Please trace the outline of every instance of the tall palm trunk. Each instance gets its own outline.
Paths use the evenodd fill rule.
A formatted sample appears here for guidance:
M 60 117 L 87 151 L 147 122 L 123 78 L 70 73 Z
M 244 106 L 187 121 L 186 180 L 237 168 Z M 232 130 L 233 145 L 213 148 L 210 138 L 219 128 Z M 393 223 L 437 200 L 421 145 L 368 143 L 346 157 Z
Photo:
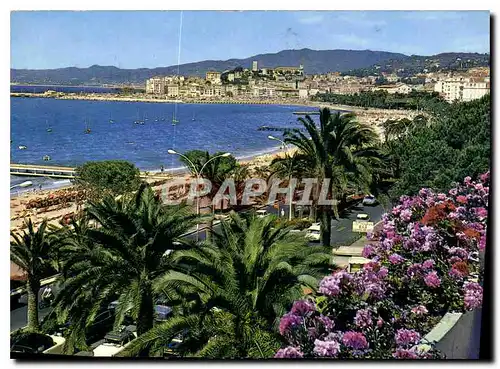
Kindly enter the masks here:
M 40 330 L 38 308 L 38 295 L 40 288 L 40 281 L 33 278 L 29 278 L 27 282 L 28 304 L 28 330 L 33 332 L 37 332 Z
M 310 218 L 312 222 L 316 222 L 317 220 L 318 205 L 319 197 L 319 187 L 320 185 L 321 184 L 317 183 L 313 185 L 312 196 L 313 194 L 313 196 L 310 213 Z
M 332 220 L 331 209 L 325 207 L 321 209 L 321 240 L 323 245 L 329 247 L 331 243 L 331 222 Z
M 331 243 L 331 232 L 332 212 L 332 208 L 327 205 L 322 205 L 320 209 L 321 222 L 321 241 L 323 245 L 329 247 Z M 329 179 L 328 183 L 327 194 L 326 198 L 328 198 L 328 194 L 332 193 L 332 199 L 335 200 L 335 196 L 332 192 L 333 185 L 332 172 L 329 168 L 325 168 L 325 173 L 323 178 Z M 335 204 L 332 206 L 336 206 Z
M 247 358 L 247 351 L 245 345 L 245 339 L 243 331 L 244 327 L 243 328 L 243 323 L 241 317 L 237 317 L 236 319 L 235 326 L 235 332 L 236 342 L 238 342 L 237 348 L 238 358 L 242 359 Z
M 137 332 L 138 336 L 142 335 L 153 327 L 154 317 L 154 303 L 153 298 L 152 287 L 151 282 L 147 281 L 141 281 L 140 292 L 141 290 L 141 300 L 140 302 L 137 320 Z

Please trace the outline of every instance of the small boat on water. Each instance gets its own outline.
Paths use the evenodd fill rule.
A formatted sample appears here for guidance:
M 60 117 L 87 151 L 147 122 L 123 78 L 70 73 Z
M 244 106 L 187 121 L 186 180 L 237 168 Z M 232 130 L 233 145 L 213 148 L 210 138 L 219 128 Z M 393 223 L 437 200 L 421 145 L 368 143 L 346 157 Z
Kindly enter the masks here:
M 175 124 L 179 122 L 175 117 L 175 113 L 173 113 L 172 121 L 172 125 L 177 125 Z
M 52 132 L 52 128 L 48 127 L 50 128 L 47 128 L 47 132 L 51 133 Z
M 193 113 L 192 121 L 193 121 L 197 120 L 195 118 L 195 114 Z
M 43 158 L 44 161 L 48 161 L 52 159 L 51 158 L 49 155 L 45 155 Z
M 19 145 L 21 146 L 18 146 L 19 150 L 23 150 L 27 149 L 27 146 L 23 145 Z
M 110 123 L 114 123 L 114 120 L 110 119 L 109 122 Z
M 84 131 L 85 134 L 90 134 L 91 132 L 91 130 L 87 121 L 86 119 L 85 121 L 86 127 Z

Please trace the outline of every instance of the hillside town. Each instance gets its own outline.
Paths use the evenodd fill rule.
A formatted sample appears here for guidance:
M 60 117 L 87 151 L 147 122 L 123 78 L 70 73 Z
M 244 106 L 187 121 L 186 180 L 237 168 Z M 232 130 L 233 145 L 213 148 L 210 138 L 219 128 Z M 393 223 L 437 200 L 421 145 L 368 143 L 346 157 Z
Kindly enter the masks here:
M 175 75 L 154 77 L 146 80 L 146 93 L 158 98 L 173 99 L 180 99 L 219 100 L 223 98 L 271 100 L 280 99 L 301 99 L 306 100 L 319 93 L 327 93 L 343 95 L 350 95 L 370 91 L 385 91 L 390 94 L 407 94 L 414 90 L 418 91 L 437 92 L 448 102 L 459 101 L 469 101 L 480 98 L 490 92 L 490 69 L 486 67 L 472 68 L 464 71 L 444 72 L 429 72 L 425 70 L 408 78 L 404 78 L 395 73 L 387 73 L 383 72 L 378 76 L 359 77 L 351 75 L 343 75 L 339 72 L 332 72 L 325 74 L 305 75 L 304 66 L 267 68 L 254 61 L 251 69 L 239 67 L 234 69 L 221 72 L 215 71 L 207 71 L 204 79 L 199 77 Z

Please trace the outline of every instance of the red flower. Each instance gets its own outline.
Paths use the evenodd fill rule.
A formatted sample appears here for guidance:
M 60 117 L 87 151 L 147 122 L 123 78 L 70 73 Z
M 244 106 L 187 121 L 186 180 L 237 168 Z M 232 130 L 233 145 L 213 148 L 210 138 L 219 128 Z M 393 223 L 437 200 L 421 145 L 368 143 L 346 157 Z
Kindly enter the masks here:
M 465 276 L 469 274 L 468 266 L 466 262 L 460 261 L 461 262 L 456 262 L 452 265 L 452 269 L 454 269 L 459 272 L 462 276 Z
M 468 238 L 473 238 L 477 240 L 480 240 L 481 235 L 480 232 L 474 229 L 470 228 L 466 228 L 463 232 Z

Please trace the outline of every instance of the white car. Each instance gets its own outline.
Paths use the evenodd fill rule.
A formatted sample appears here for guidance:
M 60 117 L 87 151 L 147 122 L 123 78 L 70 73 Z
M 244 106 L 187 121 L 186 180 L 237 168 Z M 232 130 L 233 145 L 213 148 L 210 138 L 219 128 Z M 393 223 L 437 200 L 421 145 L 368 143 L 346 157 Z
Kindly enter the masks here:
M 376 200 L 375 196 L 371 195 L 368 195 L 364 197 L 362 203 L 363 205 L 372 206 L 377 204 L 377 200 Z
M 266 211 L 268 210 L 259 209 L 261 210 L 257 210 L 256 213 L 257 217 L 261 218 L 265 217 L 270 214 Z
M 357 214 L 356 220 L 359 221 L 369 221 L 370 219 L 369 215 L 364 213 L 359 213 L 361 214 Z
M 320 231 L 320 225 L 319 223 L 315 223 L 309 227 L 306 232 L 305 237 L 307 239 L 311 241 L 320 241 L 321 234 Z

